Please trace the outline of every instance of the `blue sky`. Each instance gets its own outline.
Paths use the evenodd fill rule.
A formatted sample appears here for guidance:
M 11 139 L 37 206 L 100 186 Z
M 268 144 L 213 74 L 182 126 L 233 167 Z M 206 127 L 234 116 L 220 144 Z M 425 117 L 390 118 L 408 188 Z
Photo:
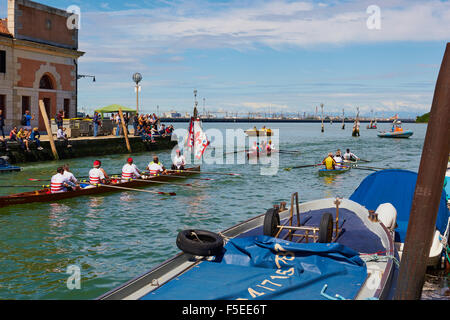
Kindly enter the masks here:
M 79 61 L 79 73 L 96 75 L 96 84 L 85 78 L 79 81 L 79 108 L 90 110 L 113 103 L 135 106 L 135 94 L 131 77 L 134 72 L 141 72 L 143 76 L 140 108 L 147 112 L 156 112 L 156 106 L 160 105 L 160 111 L 191 112 L 193 103 L 193 90 L 197 88 L 199 104 L 202 112 L 204 97 L 207 110 L 225 112 L 285 112 L 314 113 L 317 106 L 323 103 L 325 112 L 354 114 L 358 106 L 368 116 L 373 109 L 379 116 L 391 116 L 398 112 L 400 116 L 414 116 L 430 111 L 435 84 L 446 43 L 450 38 L 450 3 L 446 1 L 389 0 L 383 1 L 282 1 L 245 0 L 237 1 L 172 1 L 166 0 L 142 1 L 126 0 L 122 1 L 42 0 L 44 4 L 64 9 L 74 4 L 81 8 L 80 50 L 87 53 Z M 370 14 L 365 11 L 373 3 L 380 8 L 381 26 L 379 30 L 370 30 L 367 25 Z M 0 11 L 5 17 L 7 1 L 1 1 Z

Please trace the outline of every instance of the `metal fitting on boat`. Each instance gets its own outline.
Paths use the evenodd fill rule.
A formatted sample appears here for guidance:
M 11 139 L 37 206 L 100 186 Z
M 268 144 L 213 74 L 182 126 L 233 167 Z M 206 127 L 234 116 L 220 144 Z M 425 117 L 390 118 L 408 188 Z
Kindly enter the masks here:
M 373 222 L 379 222 L 378 215 L 374 210 L 369 210 L 369 220 Z

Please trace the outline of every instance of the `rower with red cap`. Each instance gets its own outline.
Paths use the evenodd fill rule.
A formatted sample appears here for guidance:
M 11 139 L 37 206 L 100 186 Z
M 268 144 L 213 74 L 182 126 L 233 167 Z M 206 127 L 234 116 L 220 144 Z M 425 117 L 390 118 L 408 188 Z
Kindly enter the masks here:
M 89 183 L 92 185 L 96 185 L 102 183 L 102 184 L 106 184 L 109 179 L 108 175 L 106 173 L 102 167 L 101 169 L 101 161 L 97 160 L 95 160 L 93 165 L 93 169 L 90 170 L 89 175 Z
M 133 162 L 133 160 L 131 157 L 127 159 L 127 163 L 123 166 L 122 171 L 122 182 L 127 182 L 131 179 L 136 179 L 141 178 L 141 174 L 139 170 Z
M 173 159 L 173 164 L 171 169 L 174 170 L 185 170 L 185 166 L 186 162 L 184 155 L 181 155 L 181 152 L 178 148 L 176 151 L 176 155 Z

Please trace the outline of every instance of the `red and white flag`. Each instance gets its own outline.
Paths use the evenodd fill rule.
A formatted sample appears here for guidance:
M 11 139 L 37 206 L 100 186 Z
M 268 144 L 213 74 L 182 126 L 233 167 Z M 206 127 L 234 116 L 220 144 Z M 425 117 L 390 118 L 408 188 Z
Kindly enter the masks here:
M 210 142 L 207 137 L 205 133 L 202 129 L 200 119 L 191 118 L 189 129 L 189 133 L 187 143 L 187 147 L 191 152 L 194 151 L 194 155 L 197 159 L 201 159 L 207 147 L 209 146 Z

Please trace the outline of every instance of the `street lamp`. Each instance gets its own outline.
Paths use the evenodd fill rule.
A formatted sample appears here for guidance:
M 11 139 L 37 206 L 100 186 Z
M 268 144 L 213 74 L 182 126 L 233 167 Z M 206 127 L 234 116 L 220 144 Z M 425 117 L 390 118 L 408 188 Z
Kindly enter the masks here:
M 139 91 L 140 87 L 139 84 L 142 80 L 142 75 L 139 73 L 135 73 L 132 78 L 133 80 L 136 84 L 136 110 L 138 114 L 139 112 Z

